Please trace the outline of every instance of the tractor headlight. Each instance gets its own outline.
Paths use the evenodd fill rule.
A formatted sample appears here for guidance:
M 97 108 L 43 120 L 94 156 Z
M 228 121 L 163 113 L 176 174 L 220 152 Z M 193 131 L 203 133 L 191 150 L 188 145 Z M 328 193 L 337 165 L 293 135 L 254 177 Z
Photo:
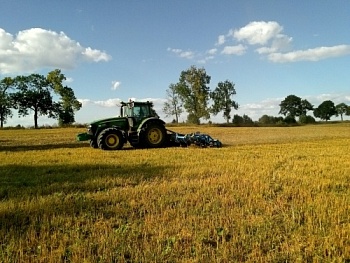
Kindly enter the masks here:
M 93 126 L 91 125 L 90 124 L 87 128 L 87 133 L 91 135 L 93 135 Z

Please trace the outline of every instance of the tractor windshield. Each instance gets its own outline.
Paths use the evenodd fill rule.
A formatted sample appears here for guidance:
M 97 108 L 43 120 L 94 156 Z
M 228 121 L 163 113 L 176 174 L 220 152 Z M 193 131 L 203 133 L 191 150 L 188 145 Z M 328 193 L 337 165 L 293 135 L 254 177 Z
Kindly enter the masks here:
M 125 117 L 134 117 L 138 119 L 142 119 L 151 115 L 149 110 L 149 106 L 144 104 L 140 105 L 136 104 L 132 103 L 134 104 L 129 104 L 122 107 L 122 116 Z
M 150 115 L 149 111 L 149 107 L 146 105 L 135 105 L 133 109 L 134 117 L 139 118 L 137 119 L 142 119 L 149 116 Z

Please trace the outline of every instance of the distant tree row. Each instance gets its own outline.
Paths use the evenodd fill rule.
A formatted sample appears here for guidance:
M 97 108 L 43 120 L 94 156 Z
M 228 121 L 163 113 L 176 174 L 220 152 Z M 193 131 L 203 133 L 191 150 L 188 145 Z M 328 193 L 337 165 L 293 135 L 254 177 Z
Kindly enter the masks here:
M 201 119 L 209 120 L 211 114 L 217 115 L 220 111 L 228 124 L 231 119 L 231 113 L 232 109 L 238 110 L 239 104 L 231 98 L 236 95 L 235 84 L 228 80 L 218 83 L 215 89 L 212 92 L 209 87 L 211 78 L 206 72 L 204 68 L 197 68 L 193 65 L 188 69 L 181 72 L 179 82 L 175 84 L 171 84 L 166 91 L 167 100 L 164 104 L 163 111 L 167 116 L 174 116 L 174 122 L 178 124 L 179 116 L 185 111 L 188 113 L 187 118 L 187 123 L 199 124 Z M 343 122 L 343 115 L 350 115 L 350 107 L 344 103 L 336 105 L 331 101 L 327 100 L 323 102 L 316 108 L 307 100 L 294 95 L 288 95 L 280 104 L 280 109 L 279 114 L 284 115 L 286 118 L 264 115 L 259 119 L 259 123 L 268 124 L 274 124 L 279 123 L 292 124 L 297 122 L 296 118 L 299 118 L 299 123 L 311 123 L 315 122 L 314 117 L 329 121 L 332 116 L 340 116 Z M 233 115 L 232 123 L 239 125 L 250 125 L 254 122 L 246 115 L 241 116 Z M 309 111 L 313 111 L 314 118 L 307 114 Z M 208 105 L 211 101 L 211 106 Z
M 280 104 L 280 109 L 279 113 L 291 119 L 296 119 L 294 118 L 299 117 L 299 122 L 303 123 L 307 122 L 312 121 L 312 117 L 307 115 L 308 110 L 313 112 L 314 117 L 319 118 L 326 121 L 330 120 L 332 116 L 341 116 L 341 120 L 343 121 L 343 115 L 350 115 L 350 107 L 344 103 L 342 103 L 335 105 L 333 101 L 329 100 L 323 101 L 319 106 L 315 108 L 311 103 L 304 99 L 304 100 L 297 96 L 293 95 L 288 95 Z
M 336 105 L 331 101 L 327 100 L 323 102 L 316 108 L 307 101 L 300 98 L 294 95 L 288 95 L 280 104 L 280 110 L 279 114 L 282 114 L 286 117 L 278 117 L 266 115 L 262 115 L 257 122 L 252 121 L 247 115 L 240 116 L 238 115 L 234 115 L 232 122 L 234 125 L 241 126 L 264 125 L 292 125 L 297 123 L 304 124 L 311 124 L 316 122 L 315 117 L 324 120 L 328 121 L 333 116 L 340 116 L 343 122 L 343 115 L 350 115 L 350 106 L 346 105 L 345 103 L 341 103 Z M 314 116 L 307 115 L 308 111 L 313 111 Z M 297 122 L 296 117 L 299 117 Z
M 175 116 L 175 121 L 177 124 L 179 116 L 185 111 L 188 113 L 187 118 L 187 123 L 200 124 L 200 119 L 208 120 L 211 114 L 217 115 L 219 112 L 223 112 L 223 116 L 227 123 L 229 123 L 231 116 L 231 110 L 239 107 L 238 103 L 233 100 L 231 96 L 236 95 L 235 84 L 228 80 L 218 83 L 216 88 L 212 91 L 210 90 L 209 86 L 211 78 L 206 72 L 204 68 L 196 68 L 195 66 L 191 66 L 188 70 L 182 71 L 180 75 L 179 82 L 175 84 L 170 84 L 169 88 L 166 90 L 167 98 L 162 111 L 168 116 Z M 212 105 L 209 107 L 209 100 L 212 99 Z
M 60 126 L 73 123 L 75 121 L 74 117 L 75 111 L 79 110 L 82 105 L 75 97 L 73 89 L 67 86 L 63 86 L 63 81 L 67 78 L 57 69 L 50 72 L 45 76 L 38 74 L 33 74 L 26 76 L 19 76 L 12 78 L 6 77 L 0 81 L 0 123 L 2 128 L 6 121 L 13 116 L 13 109 L 17 110 L 19 116 L 27 116 L 30 112 L 34 112 L 34 127 L 38 129 L 38 117 L 41 115 L 45 115 L 51 118 L 59 119 L 58 120 Z M 58 101 L 54 101 L 54 95 L 59 97 Z

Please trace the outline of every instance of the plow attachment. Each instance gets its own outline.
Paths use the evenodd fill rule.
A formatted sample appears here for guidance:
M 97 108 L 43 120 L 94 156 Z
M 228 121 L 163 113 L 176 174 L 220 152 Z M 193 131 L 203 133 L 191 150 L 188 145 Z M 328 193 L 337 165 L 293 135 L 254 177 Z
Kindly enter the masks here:
M 198 146 L 203 148 L 208 147 L 214 147 L 218 148 L 222 147 L 222 143 L 218 140 L 214 139 L 210 136 L 207 134 L 203 134 L 199 132 L 187 134 L 181 134 L 170 130 L 166 130 L 170 133 L 170 143 L 184 147 L 187 147 L 193 145 Z

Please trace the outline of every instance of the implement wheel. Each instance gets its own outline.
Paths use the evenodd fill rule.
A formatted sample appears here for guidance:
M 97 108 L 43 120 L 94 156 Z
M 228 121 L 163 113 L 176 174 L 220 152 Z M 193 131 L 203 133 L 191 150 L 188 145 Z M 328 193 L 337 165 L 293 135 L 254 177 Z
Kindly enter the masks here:
M 118 150 L 122 148 L 124 143 L 123 138 L 123 137 L 120 131 L 114 128 L 110 128 L 103 130 L 99 135 L 97 141 L 99 149 L 108 150 Z
M 143 133 L 142 140 L 144 143 L 146 147 L 153 148 L 159 148 L 163 146 L 164 146 L 166 139 L 167 136 L 165 127 L 163 125 L 156 123 L 148 123 Z

